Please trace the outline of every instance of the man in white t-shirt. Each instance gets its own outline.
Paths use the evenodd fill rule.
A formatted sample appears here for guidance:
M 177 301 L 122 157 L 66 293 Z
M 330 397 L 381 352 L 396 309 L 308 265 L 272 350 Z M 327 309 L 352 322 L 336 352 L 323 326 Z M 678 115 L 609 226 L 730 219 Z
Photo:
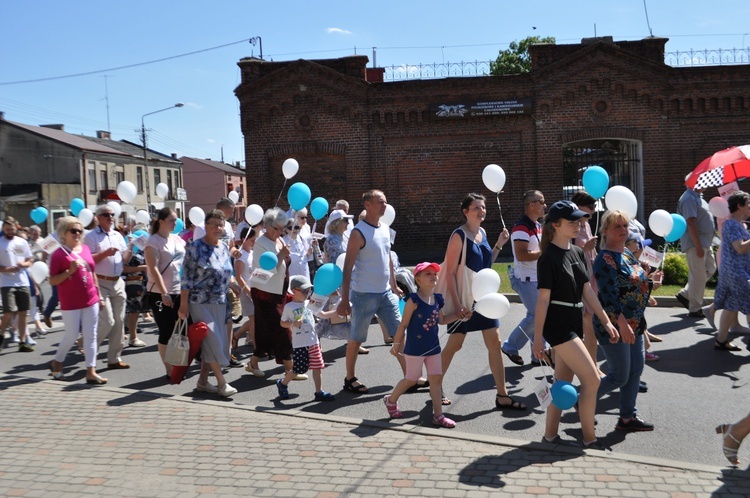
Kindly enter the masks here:
M 540 244 L 542 229 L 539 220 L 544 216 L 546 205 L 544 196 L 539 190 L 529 190 L 523 196 L 524 214 L 514 226 L 511 233 L 512 248 L 514 257 L 514 266 L 509 270 L 508 274 L 511 286 L 519 296 L 526 309 L 526 315 L 511 333 L 502 345 L 502 351 L 514 364 L 523 365 L 524 361 L 518 352 L 534 335 L 535 312 L 538 298 L 537 279 L 537 262 L 541 254 Z M 532 353 L 532 363 L 537 362 Z
M 3 315 L 0 324 L 0 335 L 6 330 L 9 324 L 18 322 L 19 344 L 19 352 L 30 352 L 34 350 L 33 346 L 26 343 L 27 333 L 26 315 L 30 307 L 30 284 L 26 270 L 32 265 L 33 257 L 27 241 L 16 235 L 17 229 L 16 220 L 9 216 L 2 223 L 2 238 L 0 238 L 0 290 L 3 306 Z M 22 316 L 21 320 L 16 320 L 16 316 Z

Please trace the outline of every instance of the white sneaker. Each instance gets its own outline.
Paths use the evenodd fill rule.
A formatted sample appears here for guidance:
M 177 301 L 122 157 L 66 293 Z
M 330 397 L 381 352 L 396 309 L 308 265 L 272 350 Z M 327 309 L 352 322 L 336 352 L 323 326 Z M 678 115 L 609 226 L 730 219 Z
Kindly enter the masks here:
M 710 326 L 715 330 L 717 330 L 715 323 L 715 310 L 712 305 L 708 305 L 701 308 L 701 309 L 707 320 Z
M 308 380 L 308 375 L 304 374 L 298 374 L 291 380 L 302 381 Z
M 254 376 L 260 378 L 265 377 L 265 373 L 261 370 L 258 368 L 252 368 L 251 364 L 249 362 L 245 367 L 245 371 L 249 372 L 250 373 Z
M 238 390 L 226 382 L 225 384 L 219 387 L 217 391 L 220 396 L 225 397 L 230 397 L 238 392 Z
M 196 391 L 210 393 L 215 393 L 219 392 L 217 386 L 213 385 L 209 382 L 205 383 L 207 384 L 203 384 L 197 383 L 195 389 Z
M 17 332 L 13 331 L 11 334 L 11 338 L 9 342 L 9 343 L 13 344 L 17 344 L 21 341 Z
M 32 339 L 30 334 L 27 334 L 25 341 L 26 344 L 32 346 L 38 345 L 37 344 L 37 342 L 33 339 Z

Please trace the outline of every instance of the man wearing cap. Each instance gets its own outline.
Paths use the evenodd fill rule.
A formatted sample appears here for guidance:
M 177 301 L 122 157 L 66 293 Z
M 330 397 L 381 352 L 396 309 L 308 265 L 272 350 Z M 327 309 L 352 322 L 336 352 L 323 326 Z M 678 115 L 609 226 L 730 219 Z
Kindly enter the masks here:
M 0 291 L 3 307 L 3 315 L 0 324 L 0 347 L 2 343 L 2 335 L 9 325 L 17 322 L 19 338 L 19 352 L 30 352 L 34 351 L 33 345 L 27 343 L 27 323 L 26 316 L 30 306 L 30 285 L 27 270 L 32 264 L 33 258 L 29 245 L 24 239 L 16 235 L 17 229 L 16 220 L 9 215 L 2 223 L 2 238 L 0 238 Z M 18 314 L 22 319 L 16 320 Z
M 508 275 L 511 286 L 518 295 L 526 309 L 526 315 L 511 333 L 502 345 L 502 351 L 514 364 L 523 365 L 524 361 L 519 352 L 533 336 L 538 294 L 537 285 L 537 261 L 541 255 L 540 247 L 542 228 L 539 220 L 544 216 L 546 204 L 544 196 L 539 190 L 530 190 L 523 194 L 522 200 L 524 208 L 524 214 L 514 226 L 511 233 L 512 248 L 514 259 L 514 266 L 508 268 Z M 538 361 L 532 356 L 532 362 Z
M 362 195 L 366 213 L 365 218 L 356 225 L 351 233 L 345 258 L 343 283 L 341 287 L 343 296 L 337 310 L 339 316 L 351 315 L 351 340 L 347 343 L 346 358 L 346 376 L 344 382 L 344 389 L 354 393 L 367 393 L 368 389 L 364 384 L 360 383 L 355 375 L 355 368 L 360 346 L 366 341 L 369 325 L 375 313 L 385 326 L 389 336 L 393 337 L 396 333 L 401 321 L 398 303 L 401 292 L 396 283 L 392 262 L 390 256 L 390 228 L 380 222 L 380 218 L 386 211 L 386 198 L 384 192 L 377 190 L 371 190 Z M 405 366 L 401 356 L 396 357 L 405 373 Z
M 106 204 L 98 207 L 96 211 L 98 226 L 86 234 L 84 242 L 90 250 L 95 264 L 95 272 L 98 278 L 99 292 L 104 300 L 104 305 L 100 307 L 97 331 L 97 337 L 99 348 L 106 337 L 108 341 L 108 369 L 126 369 L 131 367 L 121 359 L 120 354 L 123 348 L 124 322 L 126 299 L 125 283 L 120 277 L 123 270 L 123 261 L 130 261 L 132 247 L 126 244 L 123 237 L 114 227 L 115 214 L 112 208 Z
M 688 316 L 694 318 L 705 318 L 702 309 L 705 289 L 707 280 L 716 272 L 716 263 L 711 244 L 715 233 L 712 216 L 707 207 L 703 206 L 701 195 L 704 189 L 696 190 L 687 187 L 678 203 L 677 212 L 684 217 L 687 223 L 687 229 L 680 238 L 681 249 L 685 253 L 689 270 L 688 281 L 684 288 L 679 291 L 675 297 L 689 311 Z

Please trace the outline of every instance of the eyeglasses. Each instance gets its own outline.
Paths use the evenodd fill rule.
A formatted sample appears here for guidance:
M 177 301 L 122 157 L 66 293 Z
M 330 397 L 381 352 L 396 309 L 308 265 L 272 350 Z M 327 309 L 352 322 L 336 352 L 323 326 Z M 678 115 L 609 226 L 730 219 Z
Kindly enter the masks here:
M 113 213 L 102 213 L 97 216 L 110 217 L 114 218 L 115 216 L 115 214 Z
M 70 229 L 67 231 L 73 234 L 82 234 L 83 232 L 83 230 L 79 229 Z
M 301 227 L 298 225 L 296 225 L 292 228 L 295 230 L 299 230 Z

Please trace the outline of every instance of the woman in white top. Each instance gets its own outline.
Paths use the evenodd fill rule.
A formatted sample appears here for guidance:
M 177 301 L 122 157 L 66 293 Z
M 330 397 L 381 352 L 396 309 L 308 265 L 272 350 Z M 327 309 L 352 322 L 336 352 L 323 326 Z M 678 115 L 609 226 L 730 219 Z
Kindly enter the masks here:
M 263 253 L 270 252 L 276 255 L 278 262 L 271 277 L 265 281 L 254 279 L 252 283 L 251 294 L 255 307 L 255 326 L 256 324 L 254 351 L 248 370 L 256 376 L 261 376 L 258 366 L 259 357 L 271 354 L 276 358 L 276 363 L 283 364 L 286 371 L 292 370 L 292 343 L 290 330 L 280 326 L 282 306 L 287 302 L 287 292 L 288 280 L 287 267 L 290 252 L 281 235 L 287 223 L 287 216 L 280 208 L 266 210 L 263 220 L 265 231 L 256 241 L 253 250 L 253 263 L 259 267 Z
M 145 256 L 148 275 L 147 289 L 149 302 L 159 331 L 158 350 L 165 367 L 167 378 L 171 375 L 172 366 L 164 362 L 168 342 L 178 318 L 177 313 L 180 303 L 180 273 L 185 253 L 185 241 L 180 237 L 172 233 L 176 225 L 177 215 L 171 208 L 165 207 L 158 212 L 156 218 L 152 223 L 150 230 L 151 235 L 145 248 Z
M 284 237 L 284 241 L 289 248 L 290 252 L 289 276 L 302 275 L 310 280 L 310 274 L 308 264 L 308 258 L 312 253 L 312 247 L 307 240 L 300 235 L 301 225 L 297 224 L 296 217 L 290 233 Z

